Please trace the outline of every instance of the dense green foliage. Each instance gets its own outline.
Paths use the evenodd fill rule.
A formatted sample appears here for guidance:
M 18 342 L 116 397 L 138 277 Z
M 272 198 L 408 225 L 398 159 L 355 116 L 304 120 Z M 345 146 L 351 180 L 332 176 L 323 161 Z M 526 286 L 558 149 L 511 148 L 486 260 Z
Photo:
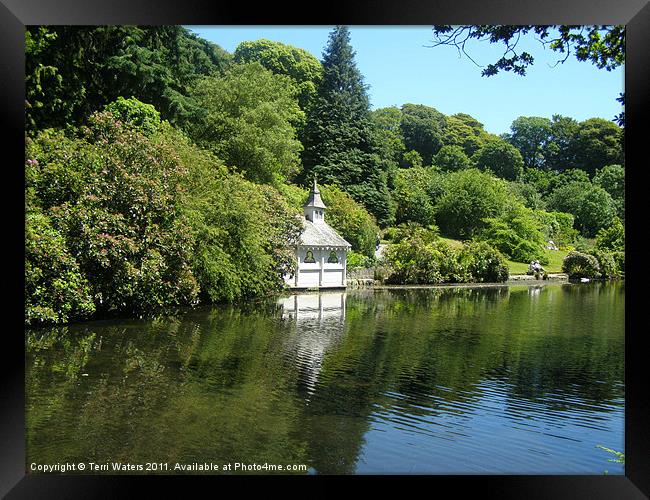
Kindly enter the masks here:
M 437 228 L 423 228 L 413 225 L 407 225 L 402 228 L 396 238 L 396 242 L 388 248 L 385 258 L 386 265 L 391 270 L 386 282 L 400 284 L 433 284 L 447 282 L 457 283 L 472 282 L 502 282 L 508 280 L 508 268 L 504 257 L 494 248 L 483 242 L 474 242 L 459 249 L 452 246 L 438 238 Z
M 159 128 L 161 124 L 160 114 L 152 105 L 143 103 L 135 98 L 126 99 L 120 96 L 117 100 L 107 105 L 104 109 L 112 114 L 117 120 L 128 123 L 133 126 L 145 135 L 150 135 L 156 132 Z
M 491 140 L 475 153 L 473 160 L 478 168 L 485 171 L 490 171 L 498 177 L 509 180 L 517 180 L 523 172 L 523 160 L 519 151 L 513 146 L 502 140 Z
M 446 117 L 445 126 L 442 139 L 444 146 L 457 146 L 461 147 L 468 158 L 471 158 L 489 139 L 495 137 L 485 131 L 482 124 L 472 116 L 463 113 L 459 113 Z
M 146 137 L 134 128 L 116 120 L 112 114 L 105 112 L 92 115 L 88 127 L 81 129 L 76 137 L 67 137 L 60 132 L 46 130 L 29 142 L 27 151 L 28 189 L 33 191 L 32 206 L 47 215 L 64 240 L 67 251 L 74 258 L 82 276 L 88 281 L 96 310 L 103 312 L 126 311 L 138 313 L 164 306 L 190 304 L 196 300 L 198 288 L 190 267 L 190 236 L 185 222 L 179 213 L 181 197 L 181 182 L 185 169 L 174 152 L 173 145 Z
M 615 217 L 610 227 L 601 229 L 597 234 L 595 246 L 599 249 L 613 251 L 625 251 L 625 230 L 621 220 Z
M 398 224 L 411 221 L 419 223 L 425 226 L 431 224 L 435 224 L 435 201 L 432 196 L 436 180 L 439 176 L 434 173 L 430 167 L 413 167 L 398 172 L 395 181 L 395 187 L 393 194 L 397 209 L 396 214 L 396 220 Z
M 276 74 L 282 74 L 290 77 L 297 83 L 300 106 L 303 110 L 307 109 L 312 102 L 316 95 L 316 90 L 322 78 L 322 66 L 316 58 L 304 49 L 265 39 L 243 42 L 238 45 L 233 55 L 234 62 L 241 63 L 259 62 L 262 66 Z
M 72 318 L 82 318 L 92 314 L 95 310 L 88 281 L 81 273 L 77 262 L 67 249 L 63 235 L 53 227 L 48 217 L 35 208 L 26 214 L 25 255 L 25 321 L 29 324 L 56 323 L 65 322 Z
M 469 238 L 478 234 L 485 226 L 484 219 L 499 216 L 504 212 L 508 204 L 510 195 L 505 182 L 485 172 L 481 172 L 475 169 L 469 169 L 449 174 L 446 180 L 444 193 L 438 201 L 436 211 L 436 219 L 443 233 L 452 237 Z
M 179 126 L 185 126 L 192 122 L 199 111 L 197 104 L 189 95 L 189 90 L 199 76 L 221 72 L 228 66 L 231 56 L 217 45 L 197 37 L 181 26 L 27 26 L 26 31 L 26 123 L 29 134 L 50 127 L 62 127 L 81 124 L 94 112 L 120 97 L 134 97 L 155 107 L 163 118 Z
M 445 145 L 438 151 L 433 160 L 433 164 L 444 171 L 455 171 L 470 168 L 472 164 L 470 160 L 461 146 L 453 145 Z
M 435 109 L 424 105 L 414 104 L 404 104 L 401 109 L 402 113 L 402 117 L 400 123 L 403 139 L 407 150 L 413 150 L 418 152 L 422 158 L 424 165 L 431 165 L 433 157 L 440 149 L 443 145 L 442 138 L 443 132 L 445 125 L 445 116 Z
M 601 275 L 601 269 L 597 258 L 592 255 L 580 252 L 575 251 L 571 252 L 565 257 L 562 268 L 563 272 L 568 274 L 570 278 L 599 278 Z
M 282 287 L 282 272 L 291 269 L 294 259 L 289 247 L 296 242 L 298 233 L 295 213 L 273 188 L 258 186 L 226 171 L 213 156 L 191 144 L 181 133 L 166 124 L 150 136 L 104 112 L 93 115 L 88 125 L 71 136 L 52 130 L 43 131 L 27 144 L 27 249 L 27 321 L 64 321 L 96 311 L 102 313 L 127 312 L 140 314 L 164 307 L 197 303 L 200 294 L 213 300 L 229 300 L 261 294 Z M 40 248 L 33 247 L 38 240 L 42 242 Z
M 617 214 L 620 219 L 625 220 L 625 169 L 619 165 L 608 165 L 596 171 L 593 180 L 594 184 L 601 187 L 610 194 L 616 206 Z
M 329 224 L 338 231 L 341 236 L 349 242 L 354 250 L 369 258 L 373 258 L 379 233 L 379 229 L 374 218 L 361 204 L 357 202 L 349 195 L 336 186 L 332 185 L 323 185 L 321 189 L 322 198 L 327 207 L 326 214 L 326 219 Z
M 298 91 L 292 79 L 287 76 L 274 74 L 257 63 L 235 65 L 222 76 L 207 77 L 198 82 L 194 96 L 205 111 L 201 119 L 196 121 L 192 129 L 192 137 L 198 144 L 211 151 L 228 165 L 243 173 L 250 180 L 267 183 L 279 183 L 297 171 L 302 146 L 296 135 L 295 125 L 304 120 L 304 113 L 300 110 L 297 99 Z
M 533 260 L 538 260 L 544 265 L 546 260 L 543 250 L 546 241 L 540 228 L 540 224 L 532 210 L 520 205 L 514 205 L 507 208 L 502 216 L 495 218 L 488 218 L 484 220 L 486 226 L 481 234 L 481 238 L 492 245 L 511 259 L 518 262 L 529 262 Z
M 625 173 L 622 128 L 598 117 L 582 121 L 560 115 L 517 118 L 504 136 L 489 134 L 477 119 L 464 113 L 447 116 L 430 106 L 411 103 L 371 111 L 363 76 L 357 68 L 347 28 L 339 26 L 332 31 L 321 62 L 301 48 L 267 40 L 241 42 L 233 56 L 179 26 L 31 26 L 26 29 L 26 322 L 33 324 L 63 322 L 96 314 L 130 313 L 143 314 L 156 308 L 210 301 L 231 301 L 281 289 L 283 272 L 292 271 L 306 189 L 316 174 L 328 210 L 326 219 L 353 247 L 351 259 L 368 265 L 373 259 L 380 226 L 397 246 L 403 243 L 393 225 L 439 227 L 443 235 L 497 248 L 506 257 L 521 262 L 543 258 L 549 239 L 565 250 L 577 248 L 594 255 L 605 277 L 624 276 Z M 434 259 L 419 277 L 399 279 L 464 281 L 484 279 L 485 271 L 470 272 L 468 254 L 439 242 L 425 242 L 419 259 Z
M 586 236 L 594 236 L 602 228 L 609 226 L 616 215 L 616 204 L 607 191 L 588 182 L 577 181 L 559 187 L 549 196 L 547 204 L 550 209 L 561 212 L 567 212 L 574 215 L 577 228 Z
M 356 66 L 347 28 L 339 26 L 331 32 L 323 57 L 323 78 L 318 88 L 316 99 L 307 114 L 303 160 L 303 181 L 309 181 L 315 173 L 322 183 L 338 185 L 367 207 L 381 225 L 391 224 L 394 219 L 394 209 L 387 184 L 389 165 L 381 160 L 374 139 L 374 131 L 369 108 L 369 102 L 362 76 Z

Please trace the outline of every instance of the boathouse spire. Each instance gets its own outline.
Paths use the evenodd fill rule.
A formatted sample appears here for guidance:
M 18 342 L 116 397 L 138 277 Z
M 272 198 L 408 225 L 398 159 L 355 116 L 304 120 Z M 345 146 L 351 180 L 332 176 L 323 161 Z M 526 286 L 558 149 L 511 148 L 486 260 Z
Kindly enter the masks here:
M 326 207 L 321 198 L 317 183 L 316 176 L 314 176 L 312 189 L 304 206 L 304 211 L 306 219 L 314 223 L 319 223 L 324 222 L 324 214 Z

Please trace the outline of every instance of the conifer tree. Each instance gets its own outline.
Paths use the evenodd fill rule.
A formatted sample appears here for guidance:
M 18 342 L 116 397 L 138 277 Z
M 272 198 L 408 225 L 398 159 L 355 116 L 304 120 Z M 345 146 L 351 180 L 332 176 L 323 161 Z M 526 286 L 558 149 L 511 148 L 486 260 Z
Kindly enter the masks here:
M 350 44 L 349 30 L 343 26 L 337 26 L 330 34 L 328 44 L 324 52 L 322 62 L 324 71 L 315 102 L 308 113 L 303 160 L 304 169 L 302 178 L 306 183 L 316 175 L 320 183 L 336 184 L 358 201 L 364 204 L 382 226 L 388 225 L 394 221 L 394 207 L 387 186 L 387 176 L 388 162 L 382 161 L 374 144 L 369 102 L 363 78 L 354 61 L 354 52 Z

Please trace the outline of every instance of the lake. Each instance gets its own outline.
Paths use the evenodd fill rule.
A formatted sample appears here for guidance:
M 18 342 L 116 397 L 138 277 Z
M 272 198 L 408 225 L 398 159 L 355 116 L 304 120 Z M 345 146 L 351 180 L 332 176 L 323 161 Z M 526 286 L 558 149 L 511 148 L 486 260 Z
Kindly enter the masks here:
M 559 474 L 623 474 L 623 465 L 608 461 L 615 457 L 597 445 L 624 452 L 624 282 L 520 286 L 371 289 L 293 295 L 237 306 L 203 307 L 149 320 L 115 320 L 95 321 L 26 332 L 26 390 L 27 464 L 91 463 L 108 467 L 95 473 L 113 473 L 114 464 L 157 464 L 137 473 L 279 473 L 270 466 L 302 465 L 290 473 Z

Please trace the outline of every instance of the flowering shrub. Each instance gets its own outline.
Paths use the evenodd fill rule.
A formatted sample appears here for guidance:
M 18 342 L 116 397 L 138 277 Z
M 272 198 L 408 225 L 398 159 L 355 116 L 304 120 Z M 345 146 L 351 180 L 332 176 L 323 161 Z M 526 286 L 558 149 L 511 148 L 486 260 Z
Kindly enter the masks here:
M 290 248 L 297 240 L 301 228 L 295 213 L 273 187 L 256 185 L 239 175 L 229 173 L 215 157 L 192 144 L 184 135 L 165 123 L 147 135 L 131 123 L 119 121 L 111 111 L 92 115 L 86 127 L 64 133 L 48 130 L 27 141 L 26 158 L 26 324 L 64 322 L 97 313 L 123 313 L 143 315 L 164 307 L 195 304 L 200 300 L 221 301 L 268 293 L 283 286 L 282 274 L 292 268 L 293 258 Z
M 572 251 L 564 258 L 562 266 L 563 272 L 568 274 L 570 278 L 580 278 L 584 277 L 589 278 L 599 278 L 601 275 L 601 269 L 597 258 L 589 254 L 576 251 Z

